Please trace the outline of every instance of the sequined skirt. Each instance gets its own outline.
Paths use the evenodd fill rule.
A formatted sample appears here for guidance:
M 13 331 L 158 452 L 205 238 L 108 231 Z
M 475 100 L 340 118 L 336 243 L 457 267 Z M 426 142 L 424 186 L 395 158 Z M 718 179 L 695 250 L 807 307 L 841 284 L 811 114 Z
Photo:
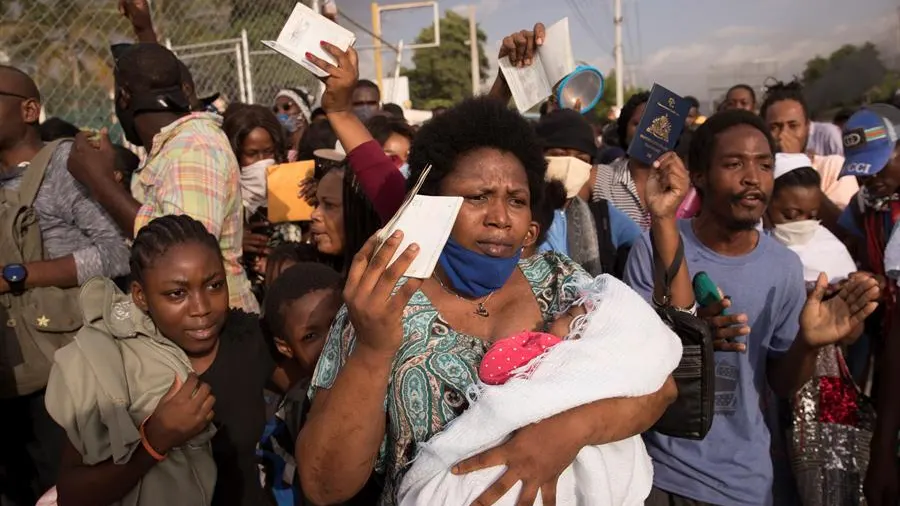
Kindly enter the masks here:
M 857 506 L 866 504 L 863 492 L 863 482 L 869 461 L 869 447 L 875 420 L 875 411 L 869 399 L 862 394 L 850 375 L 839 347 L 830 346 L 820 350 L 813 378 L 796 394 L 793 403 L 790 445 L 791 463 L 799 494 L 804 506 Z

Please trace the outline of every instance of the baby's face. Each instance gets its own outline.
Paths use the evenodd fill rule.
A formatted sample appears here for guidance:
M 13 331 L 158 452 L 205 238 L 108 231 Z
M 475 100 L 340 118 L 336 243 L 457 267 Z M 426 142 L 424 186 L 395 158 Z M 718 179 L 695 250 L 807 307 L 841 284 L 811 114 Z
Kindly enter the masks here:
M 584 306 L 573 306 L 566 312 L 560 315 L 549 327 L 549 333 L 559 338 L 563 338 L 569 334 L 571 322 L 577 317 L 586 313 Z

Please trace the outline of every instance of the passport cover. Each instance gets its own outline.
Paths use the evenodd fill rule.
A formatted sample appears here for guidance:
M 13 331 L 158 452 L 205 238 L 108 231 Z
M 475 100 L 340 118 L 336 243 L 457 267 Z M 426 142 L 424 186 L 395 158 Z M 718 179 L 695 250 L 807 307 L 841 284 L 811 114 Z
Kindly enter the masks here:
M 690 106 L 689 102 L 659 84 L 654 84 L 649 98 L 634 137 L 627 151 L 628 157 L 647 165 L 652 165 L 664 152 L 673 151 L 682 133 Z

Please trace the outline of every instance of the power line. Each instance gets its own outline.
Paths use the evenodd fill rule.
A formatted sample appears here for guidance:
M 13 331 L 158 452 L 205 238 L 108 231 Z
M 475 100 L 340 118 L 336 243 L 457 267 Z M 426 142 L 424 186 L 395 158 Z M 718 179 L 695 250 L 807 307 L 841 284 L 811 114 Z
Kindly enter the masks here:
M 599 36 L 587 20 L 579 5 L 576 0 L 566 0 L 566 1 L 578 22 L 594 42 L 599 49 L 608 53 L 612 53 L 607 44 Z
M 637 44 L 638 60 L 641 65 L 643 65 L 643 60 L 642 35 L 640 19 L 640 11 L 637 5 L 637 0 L 635 0 L 634 9 L 637 32 Z
M 603 34 L 609 32 L 598 31 L 594 23 L 589 21 L 597 17 L 585 15 L 595 10 L 590 7 L 589 3 L 592 0 L 574 0 L 576 8 L 581 16 L 587 23 L 591 30 L 589 30 L 594 38 L 599 42 L 604 43 L 605 41 L 607 47 L 612 47 L 610 41 L 603 39 Z M 609 0 L 604 5 L 603 0 L 599 0 L 600 5 L 607 7 L 607 17 L 611 20 L 614 18 L 608 8 L 608 4 Z
M 339 10 L 338 13 L 340 16 L 358 29 L 372 37 L 374 41 L 375 39 L 380 40 L 382 44 L 386 46 L 396 52 L 399 52 L 399 48 L 393 44 L 378 36 L 369 29 L 363 25 L 354 20 Z
M 629 42 L 629 51 L 626 53 L 630 53 L 631 66 L 635 66 L 638 62 L 636 49 L 637 45 L 635 41 L 636 36 L 636 32 L 633 28 L 631 23 L 623 23 L 626 34 L 626 37 Z M 628 3 L 632 3 L 634 12 L 636 9 L 636 2 L 633 0 Z M 623 55 L 625 55 L 624 48 L 623 46 Z M 639 39 L 639 32 L 637 36 Z

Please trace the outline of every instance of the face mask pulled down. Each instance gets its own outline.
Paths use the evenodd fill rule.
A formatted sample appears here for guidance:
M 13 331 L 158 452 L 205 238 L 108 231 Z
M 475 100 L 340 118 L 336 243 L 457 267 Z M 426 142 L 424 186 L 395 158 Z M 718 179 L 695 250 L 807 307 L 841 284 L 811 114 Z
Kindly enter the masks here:
M 439 263 L 455 291 L 464 296 L 476 298 L 484 297 L 503 287 L 512 274 L 517 265 L 521 255 L 521 249 L 512 258 L 501 258 L 493 257 L 472 251 L 462 246 L 451 237 L 446 244 L 439 258 Z
M 782 244 L 789 247 L 803 246 L 811 242 L 821 223 L 817 220 L 802 220 L 774 225 L 773 233 L 773 237 Z

